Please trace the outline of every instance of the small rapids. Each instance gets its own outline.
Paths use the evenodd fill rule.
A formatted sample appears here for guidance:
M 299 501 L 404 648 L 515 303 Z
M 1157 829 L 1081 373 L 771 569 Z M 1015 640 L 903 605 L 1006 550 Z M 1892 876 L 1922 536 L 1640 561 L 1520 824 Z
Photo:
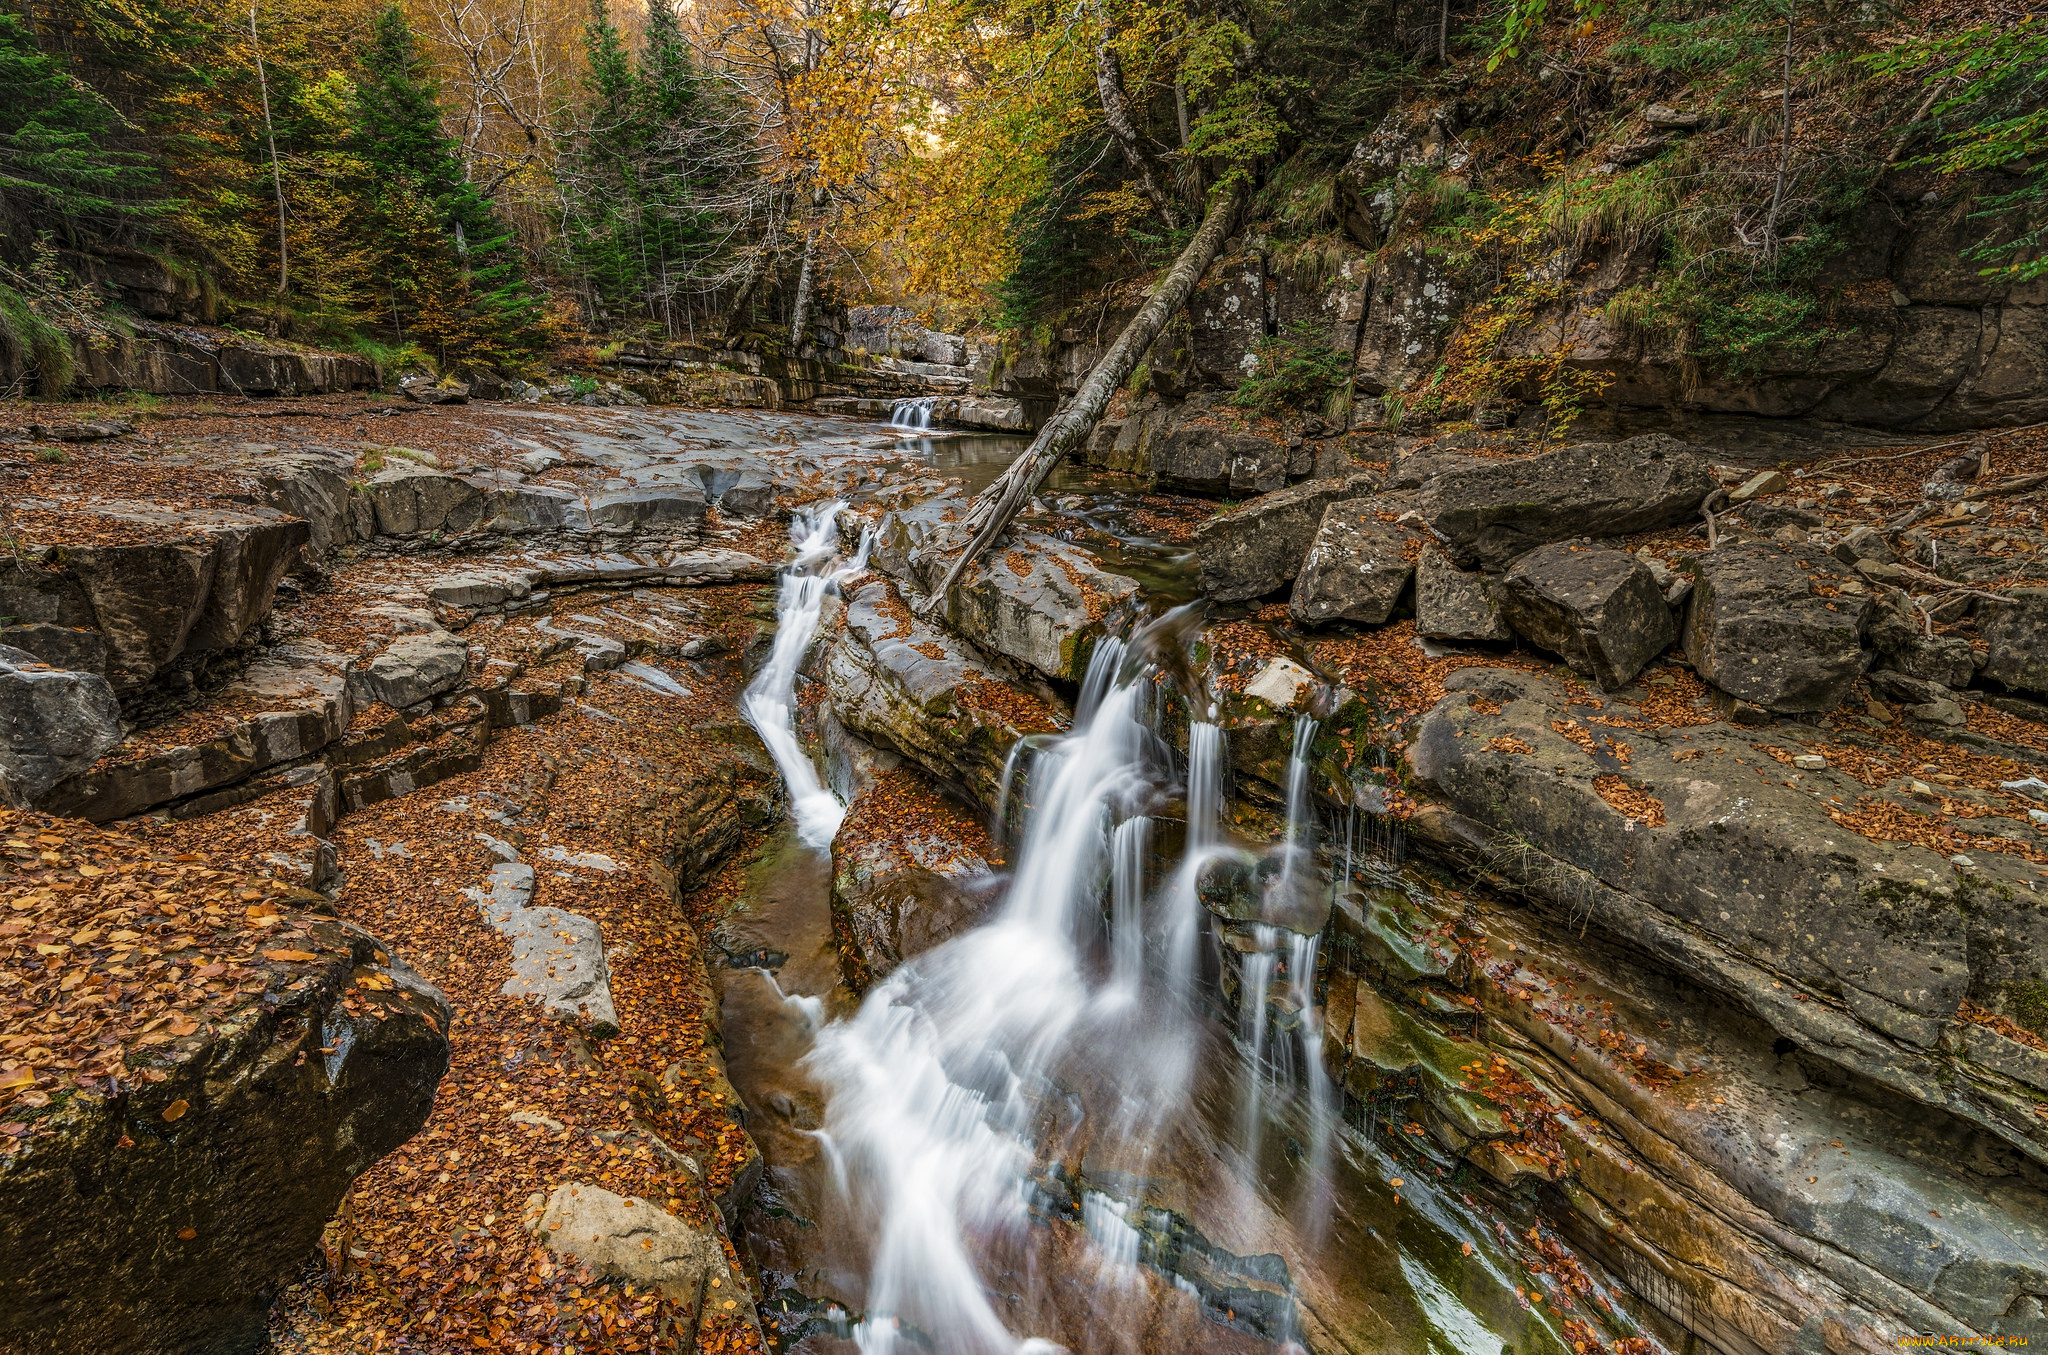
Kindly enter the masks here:
M 777 626 L 771 654 L 741 698 L 742 713 L 763 740 L 785 781 L 799 837 L 809 847 L 827 850 L 845 815 L 844 805 L 822 783 L 811 760 L 799 744 L 794 729 L 794 686 L 797 672 L 816 633 L 826 598 L 834 587 L 864 571 L 870 542 L 865 532 L 852 562 L 835 564 L 838 539 L 836 519 L 844 504 L 834 501 L 813 510 L 800 512 L 792 518 L 791 533 L 797 556 L 781 576 Z

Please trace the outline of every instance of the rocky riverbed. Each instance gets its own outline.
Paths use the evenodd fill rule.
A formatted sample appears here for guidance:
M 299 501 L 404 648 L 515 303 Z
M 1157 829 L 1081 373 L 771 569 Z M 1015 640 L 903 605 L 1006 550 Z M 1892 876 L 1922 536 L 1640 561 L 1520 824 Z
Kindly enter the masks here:
M 1109 424 L 932 620 L 913 612 L 944 567 L 942 529 L 1021 440 L 918 438 L 858 420 L 772 412 L 394 405 L 349 395 L 258 406 L 173 406 L 110 438 L 1 446 L 13 556 L 0 572 L 9 917 L 0 921 L 0 1195 L 9 1200 L 0 1330 L 25 1349 L 414 1349 L 847 1349 L 908 1310 L 873 1292 L 876 1218 L 833 1175 L 833 1082 L 814 1050 L 1006 923 L 1052 767 L 1096 737 L 1103 684 L 1143 685 L 1146 730 L 1112 819 L 1137 919 L 1204 850 L 1174 1113 L 1137 1138 L 1109 1129 L 1133 1091 L 1108 1053 L 1059 1061 L 1023 1146 L 1024 1220 L 974 1254 L 999 1329 L 1081 1350 L 1563 1350 L 1876 1351 L 1911 1335 L 2027 1336 L 2048 1330 L 2048 913 L 2048 564 L 2040 560 L 2048 442 L 2024 432 L 1774 465 L 1661 435 L 1577 446 L 1261 430 L 1213 410 Z M 783 779 L 739 705 L 773 642 L 791 513 L 836 499 L 841 560 L 869 552 L 828 601 L 794 689 L 795 735 L 847 812 L 824 855 L 788 836 Z M 1114 919 L 1082 970 L 1115 965 Z

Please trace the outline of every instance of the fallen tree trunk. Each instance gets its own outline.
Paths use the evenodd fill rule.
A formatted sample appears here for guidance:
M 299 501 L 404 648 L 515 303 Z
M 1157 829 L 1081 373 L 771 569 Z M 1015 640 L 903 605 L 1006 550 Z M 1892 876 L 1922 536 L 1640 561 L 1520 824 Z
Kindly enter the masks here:
M 972 503 L 959 529 L 975 533 L 954 562 L 942 583 L 920 607 L 927 614 L 940 608 L 955 585 L 1011 522 L 1064 457 L 1087 439 L 1117 391 L 1176 310 L 1185 304 L 1234 227 L 1245 195 L 1241 180 L 1216 192 L 1200 228 L 1085 380 L 1073 400 L 1042 427 L 1030 448 Z

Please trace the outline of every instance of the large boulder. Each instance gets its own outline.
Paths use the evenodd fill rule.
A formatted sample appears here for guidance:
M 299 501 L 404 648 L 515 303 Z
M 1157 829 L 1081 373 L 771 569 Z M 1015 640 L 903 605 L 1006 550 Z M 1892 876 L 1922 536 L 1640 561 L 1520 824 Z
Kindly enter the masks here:
M 1627 552 L 1560 542 L 1531 552 L 1517 561 L 1504 578 L 1504 617 L 1510 626 L 1537 646 L 1561 656 L 1572 669 L 1611 691 L 1624 686 L 1678 637 L 1671 613 L 1647 565 Z
M 1515 637 L 1504 616 L 1505 590 L 1498 576 L 1459 570 L 1439 549 L 1425 548 L 1416 563 L 1415 598 L 1417 633 L 1428 638 L 1458 641 L 1507 642 Z
M 264 464 L 258 482 L 265 502 L 304 521 L 308 526 L 307 555 L 314 560 L 324 560 L 336 547 L 348 543 L 353 534 L 350 511 L 350 483 L 342 468 L 327 458 L 310 454 L 277 458 Z
M 983 840 L 977 824 L 950 822 L 961 816 L 919 784 L 910 772 L 898 770 L 876 791 L 857 800 L 833 846 L 832 908 L 870 980 L 879 980 L 901 964 L 979 923 L 1000 899 L 1000 888 L 978 848 Z M 888 817 L 876 832 L 869 827 L 866 815 L 877 808 Z M 906 807 L 917 827 L 906 830 L 897 826 Z
M 484 515 L 484 492 L 467 481 L 413 460 L 393 457 L 359 491 L 371 510 L 372 535 L 408 537 L 436 534 L 459 535 L 473 529 Z
M 25 651 L 0 645 L 0 797 L 17 807 L 39 802 L 58 782 L 83 771 L 122 738 L 119 704 L 108 681 L 95 674 L 52 669 Z
M 1377 626 L 1387 621 L 1406 590 L 1423 540 L 1414 530 L 1399 522 L 1372 497 L 1333 502 L 1327 509 L 1294 586 L 1288 610 L 1295 621 L 1311 626 L 1337 621 Z
M 1420 492 L 1424 516 L 1459 563 L 1501 567 L 1535 547 L 1567 539 L 1615 537 L 1672 525 L 1697 516 L 1705 498 L 1720 485 L 1706 461 L 1687 444 L 1659 433 L 1615 443 L 1576 445 L 1529 457 L 1498 460 L 1436 474 Z
M 1690 563 L 1695 582 L 1683 636 L 1685 651 L 1703 678 L 1724 692 L 1772 711 L 1789 714 L 1828 711 L 1838 706 L 1867 665 L 1862 636 L 1871 607 L 1867 593 L 1843 591 L 1847 579 L 1838 561 L 1818 546 L 1752 541 L 1723 546 L 1695 557 Z
M 1265 495 L 1204 522 L 1195 532 L 1194 543 L 1203 590 L 1217 602 L 1245 601 L 1276 591 L 1297 576 L 1330 504 L 1369 492 L 1378 484 L 1372 472 L 1356 472 L 1340 478 L 1312 481 Z
M 278 1288 L 295 1277 L 354 1178 L 422 1127 L 448 1063 L 450 1008 L 442 996 L 356 926 L 244 902 L 282 888 L 136 855 L 134 844 L 67 824 L 58 872 L 76 880 L 72 893 L 13 896 L 15 935 L 0 938 L 0 966 L 32 984 L 54 976 L 53 963 L 18 940 L 54 931 L 71 938 L 63 973 L 110 995 L 40 1042 L 60 1051 L 17 1064 L 0 1103 L 0 1349 L 36 1355 L 99 1351 L 138 1355 L 237 1355 L 266 1347 L 265 1319 Z M 127 967 L 147 955 L 189 977 L 183 985 L 136 982 Z M 202 912 L 196 905 L 215 895 L 230 907 Z M 35 832 L 35 824 L 14 821 L 9 836 Z
M 1020 532 L 1009 549 L 987 557 L 948 595 L 947 624 L 984 650 L 1020 663 L 1049 677 L 1078 681 L 1083 677 L 1108 612 L 1137 595 L 1139 585 L 1130 578 L 1105 571 L 1092 556 L 1058 538 Z M 936 588 L 947 562 L 941 555 L 920 556 L 926 589 Z
M 2005 688 L 2037 694 L 2048 694 L 2048 588 L 2011 589 L 2000 602 L 1980 600 L 1974 610 L 1979 633 L 1989 643 L 1989 653 L 1981 675 Z

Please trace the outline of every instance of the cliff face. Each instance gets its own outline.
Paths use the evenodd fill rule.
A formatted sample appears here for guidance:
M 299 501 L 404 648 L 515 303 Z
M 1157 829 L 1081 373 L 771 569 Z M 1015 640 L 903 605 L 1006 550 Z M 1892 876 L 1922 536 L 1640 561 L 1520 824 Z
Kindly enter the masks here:
M 1885 39 L 1866 26 L 1823 77 L 1823 56 L 1793 69 L 1792 90 L 1748 88 L 1756 72 L 1665 71 L 1652 37 L 1605 34 L 1575 66 L 1550 57 L 1534 73 L 1452 62 L 1424 93 L 1396 105 L 1339 161 L 1306 149 L 1270 172 L 1245 226 L 1210 271 L 1198 296 L 1149 353 L 1142 385 L 1171 400 L 1197 387 L 1237 388 L 1306 353 L 1342 368 L 1323 399 L 1304 400 L 1347 429 L 1462 423 L 1698 432 L 1724 424 L 1803 435 L 1838 426 L 1911 433 L 2029 424 L 2048 417 L 2048 285 L 2013 282 L 2001 267 L 2026 255 L 1998 250 L 2036 224 L 2010 199 L 2022 181 L 2006 173 L 1943 174 L 1920 161 L 1939 142 L 1914 85 L 1885 86 L 1856 53 Z M 1033 334 L 1014 336 L 988 379 L 994 392 L 1044 400 L 1074 389 L 1135 307 L 1135 291 L 1112 286 L 1080 300 Z

